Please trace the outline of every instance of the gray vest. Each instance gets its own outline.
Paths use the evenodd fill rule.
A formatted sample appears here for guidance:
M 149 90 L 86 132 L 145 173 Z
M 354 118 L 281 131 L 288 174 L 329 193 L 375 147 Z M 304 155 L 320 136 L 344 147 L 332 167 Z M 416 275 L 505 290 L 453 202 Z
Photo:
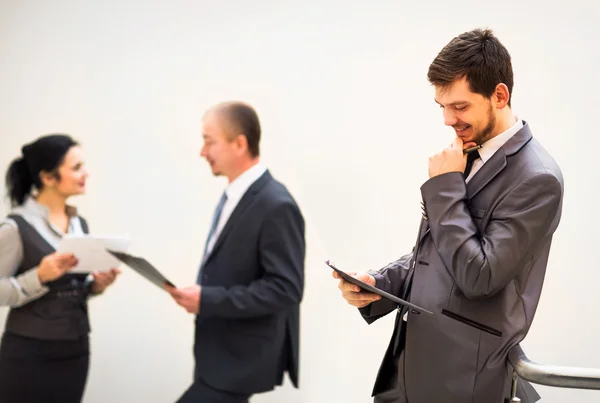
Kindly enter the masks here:
M 89 287 L 84 283 L 88 274 L 71 273 L 45 284 L 50 290 L 43 296 L 18 307 L 10 308 L 4 331 L 27 337 L 45 340 L 62 340 L 77 339 L 88 334 L 90 330 L 87 306 L 87 298 L 89 294 Z M 23 259 L 18 270 L 17 275 L 39 265 L 42 259 L 56 250 L 20 215 L 8 216 L 17 223 L 23 247 Z M 88 233 L 86 221 L 80 218 L 84 232 Z

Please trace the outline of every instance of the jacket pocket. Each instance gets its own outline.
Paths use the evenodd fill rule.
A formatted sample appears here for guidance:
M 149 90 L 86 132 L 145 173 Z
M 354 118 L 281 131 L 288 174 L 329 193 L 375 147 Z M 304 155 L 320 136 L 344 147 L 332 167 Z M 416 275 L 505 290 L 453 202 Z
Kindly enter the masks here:
M 442 314 L 448 317 L 480 330 L 495 336 L 500 337 L 502 336 L 502 332 L 493 328 L 470 319 L 463 316 L 447 310 L 442 308 Z

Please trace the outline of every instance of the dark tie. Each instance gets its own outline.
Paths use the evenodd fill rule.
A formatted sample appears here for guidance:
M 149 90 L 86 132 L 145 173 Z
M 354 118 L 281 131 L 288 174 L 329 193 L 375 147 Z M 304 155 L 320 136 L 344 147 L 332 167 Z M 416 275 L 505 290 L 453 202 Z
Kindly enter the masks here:
M 215 232 L 222 212 L 223 207 L 227 199 L 226 193 L 224 192 L 218 204 L 214 213 L 213 218 L 207 240 L 206 241 L 202 261 L 201 268 L 205 261 L 208 254 L 208 247 L 209 243 Z M 199 271 L 197 284 L 199 283 L 200 277 L 200 271 Z
M 476 159 L 480 158 L 479 152 L 477 151 L 473 151 L 467 155 L 467 160 L 466 167 L 464 173 L 464 178 L 467 179 L 472 169 L 473 164 Z

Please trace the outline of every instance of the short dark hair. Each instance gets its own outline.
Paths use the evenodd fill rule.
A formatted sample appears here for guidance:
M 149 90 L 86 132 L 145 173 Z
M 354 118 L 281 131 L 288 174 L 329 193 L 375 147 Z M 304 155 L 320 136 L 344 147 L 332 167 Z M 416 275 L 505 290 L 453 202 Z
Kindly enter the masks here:
M 510 54 L 493 33 L 490 29 L 476 29 L 464 33 L 452 39 L 440 52 L 431 64 L 428 73 L 428 79 L 431 84 L 441 87 L 446 87 L 450 85 L 456 80 L 465 76 L 472 92 L 480 94 L 487 98 L 491 97 L 499 83 L 507 85 L 510 96 L 508 103 L 509 107 L 512 98 L 513 80 L 513 73 Z
M 255 110 L 250 106 L 242 102 L 235 101 L 220 104 L 217 108 L 218 112 L 222 113 L 228 124 L 232 126 L 232 128 L 236 135 L 240 134 L 245 136 L 247 140 L 250 155 L 254 158 L 258 157 L 260 153 L 260 148 L 261 128 L 258 116 Z
M 8 196 L 13 206 L 21 205 L 30 193 L 33 187 L 41 190 L 43 186 L 39 175 L 42 171 L 52 173 L 60 180 L 57 170 L 64 161 L 65 156 L 71 147 L 79 144 L 69 136 L 65 134 L 50 134 L 41 137 L 30 143 L 23 146 L 21 150 L 22 155 L 11 162 L 5 177 Z

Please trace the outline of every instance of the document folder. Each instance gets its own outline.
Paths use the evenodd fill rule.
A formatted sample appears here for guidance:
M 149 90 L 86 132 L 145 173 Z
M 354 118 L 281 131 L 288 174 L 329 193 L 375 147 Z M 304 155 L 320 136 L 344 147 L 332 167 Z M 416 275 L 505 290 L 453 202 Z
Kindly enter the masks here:
M 433 315 L 433 312 L 404 300 L 397 297 L 382 290 L 365 283 L 349 275 L 345 272 L 339 269 L 328 259 L 325 263 L 331 268 L 335 271 L 345 280 L 353 284 L 358 286 L 362 289 L 369 292 L 377 294 L 394 302 L 400 305 L 406 306 L 411 308 L 421 313 L 429 315 Z
M 164 289 L 164 285 L 168 285 L 172 287 L 176 287 L 168 279 L 146 260 L 143 258 L 135 256 L 122 252 L 107 250 L 110 253 L 122 262 L 137 272 L 148 280 L 162 289 Z

